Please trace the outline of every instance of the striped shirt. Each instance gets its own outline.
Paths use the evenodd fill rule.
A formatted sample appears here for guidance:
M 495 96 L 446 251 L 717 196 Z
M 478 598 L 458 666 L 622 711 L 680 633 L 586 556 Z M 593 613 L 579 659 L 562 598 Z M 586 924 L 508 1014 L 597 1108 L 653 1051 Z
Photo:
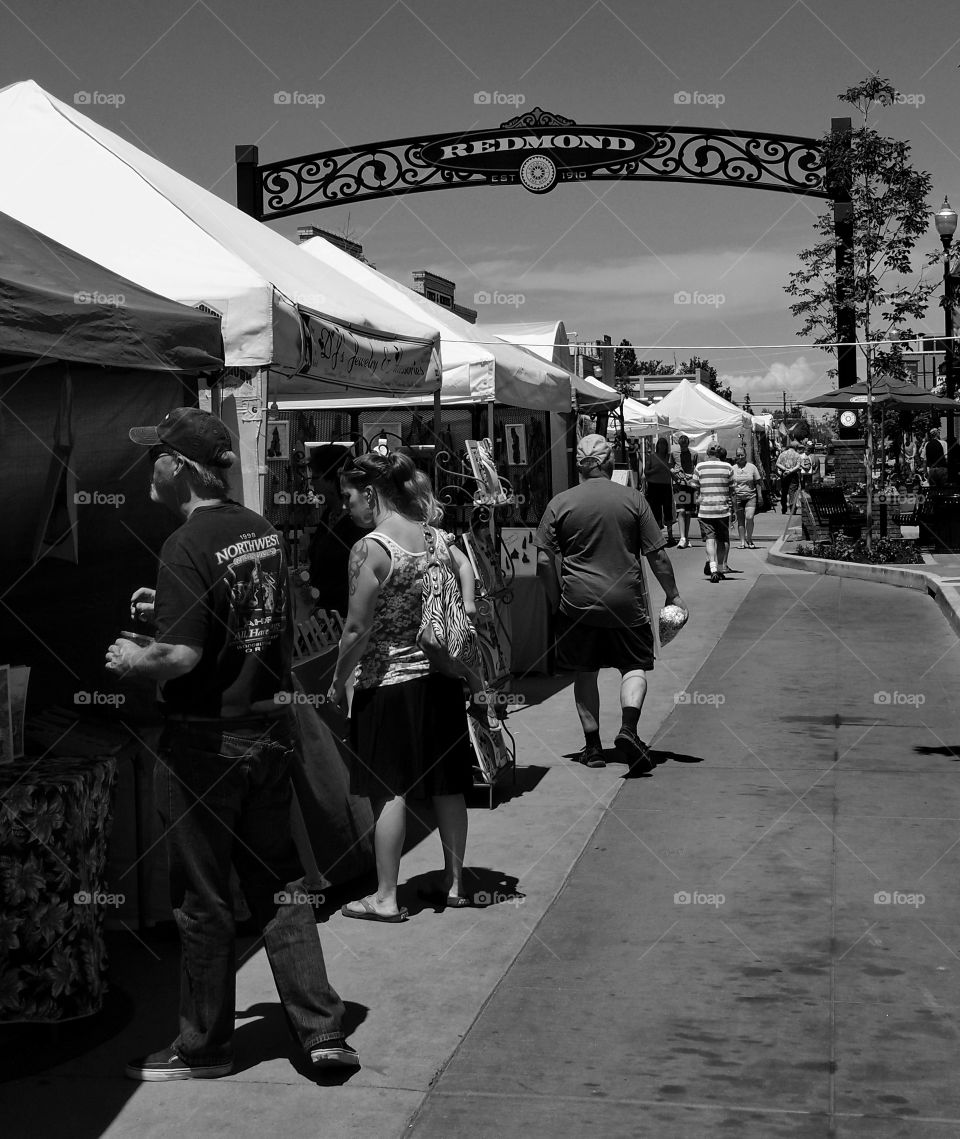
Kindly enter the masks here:
M 699 517 L 710 519 L 728 517 L 731 513 L 734 490 L 734 478 L 732 465 L 716 459 L 708 459 L 698 465 L 691 477 L 691 485 L 700 491 Z

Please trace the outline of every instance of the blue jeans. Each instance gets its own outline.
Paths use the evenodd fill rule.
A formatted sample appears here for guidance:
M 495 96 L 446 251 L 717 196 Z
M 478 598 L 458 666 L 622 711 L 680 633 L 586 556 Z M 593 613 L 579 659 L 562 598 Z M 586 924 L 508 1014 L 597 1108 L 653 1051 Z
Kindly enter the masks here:
M 228 725 L 167 720 L 162 734 L 155 774 L 156 801 L 164 826 L 169 857 L 171 901 L 181 940 L 180 1034 L 174 1045 L 183 1059 L 198 1064 L 224 1063 L 231 1058 L 235 1010 L 235 934 L 230 882 L 231 864 L 235 866 L 249 909 L 260 928 L 276 985 L 291 1030 L 305 1052 L 342 1034 L 343 1003 L 329 983 L 312 906 L 303 896 L 303 872 L 290 832 L 292 735 L 290 722 L 260 720 Z

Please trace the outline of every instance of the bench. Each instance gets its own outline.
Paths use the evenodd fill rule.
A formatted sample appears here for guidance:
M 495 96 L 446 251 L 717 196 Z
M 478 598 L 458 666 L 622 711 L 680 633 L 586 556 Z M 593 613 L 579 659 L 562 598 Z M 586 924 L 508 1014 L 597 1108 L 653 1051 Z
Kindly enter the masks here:
M 848 502 L 841 487 L 809 487 L 801 493 L 802 526 L 809 541 L 828 541 L 839 532 L 857 539 L 869 525 L 867 517 Z

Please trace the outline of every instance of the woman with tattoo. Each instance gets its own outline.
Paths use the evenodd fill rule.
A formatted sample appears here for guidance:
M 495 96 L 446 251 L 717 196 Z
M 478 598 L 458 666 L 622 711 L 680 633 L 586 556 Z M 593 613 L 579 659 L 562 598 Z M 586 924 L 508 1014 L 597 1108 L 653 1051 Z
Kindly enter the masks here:
M 440 893 L 450 907 L 467 905 L 462 878 L 467 829 L 465 794 L 472 786 L 472 762 L 462 681 L 431 672 L 429 662 L 417 643 L 422 611 L 422 576 L 426 562 L 422 488 L 411 460 L 402 454 L 367 454 L 351 461 L 341 471 L 341 486 L 354 522 L 372 531 L 354 545 L 348 562 L 349 606 L 328 701 L 344 706 L 347 680 L 358 670 L 351 712 L 351 793 L 370 797 L 374 815 L 378 892 L 341 908 L 346 917 L 389 922 L 406 921 L 407 911 L 397 906 L 397 887 L 405 830 L 407 797 L 432 799 L 443 849 L 444 869 L 434 876 L 432 893 Z M 460 574 L 468 616 L 475 613 L 472 576 Z M 435 541 L 441 557 L 449 547 L 443 532 L 435 531 Z

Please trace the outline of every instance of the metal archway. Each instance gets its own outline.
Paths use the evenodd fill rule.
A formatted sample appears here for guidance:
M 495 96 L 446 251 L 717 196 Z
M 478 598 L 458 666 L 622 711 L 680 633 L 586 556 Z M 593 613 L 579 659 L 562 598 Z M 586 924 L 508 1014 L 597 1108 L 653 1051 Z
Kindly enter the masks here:
M 832 200 L 838 270 L 852 258 L 853 223 L 850 190 L 841 173 L 826 167 L 819 140 L 808 137 L 690 127 L 623 124 L 583 124 L 537 107 L 492 129 L 416 136 L 324 151 L 260 165 L 256 145 L 236 146 L 237 207 L 261 221 L 269 221 L 305 212 L 379 198 L 477 186 L 520 186 L 540 196 L 563 184 L 610 180 L 679 182 L 746 187 Z M 855 314 L 837 291 L 838 381 L 841 388 L 856 381 Z M 832 119 L 831 131 L 849 144 L 851 119 Z

